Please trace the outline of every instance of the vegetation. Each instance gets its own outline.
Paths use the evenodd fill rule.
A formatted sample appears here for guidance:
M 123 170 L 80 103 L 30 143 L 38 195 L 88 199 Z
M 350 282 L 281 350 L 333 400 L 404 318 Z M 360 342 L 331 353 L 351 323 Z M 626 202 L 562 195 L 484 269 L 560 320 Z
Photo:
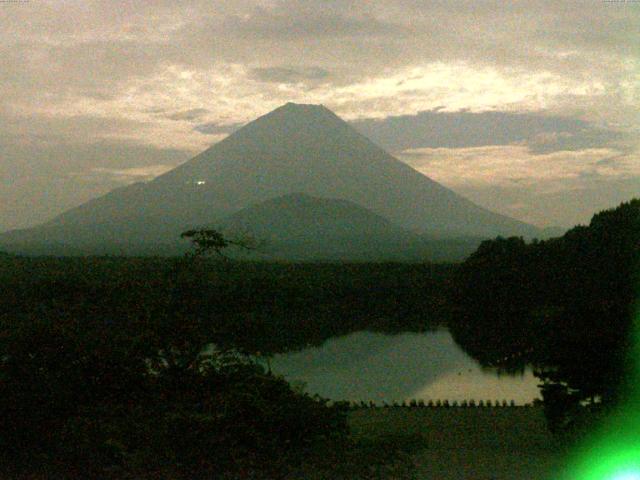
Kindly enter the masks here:
M 630 371 L 631 333 L 640 248 L 640 199 L 594 216 L 589 226 L 574 228 L 561 238 L 527 243 L 521 238 L 487 240 L 462 265 L 358 264 L 288 264 L 220 261 L 217 257 L 232 243 L 214 231 L 189 231 L 183 235 L 194 243 L 195 254 L 180 259 L 97 257 L 73 258 L 0 256 L 0 443 L 1 475 L 18 478 L 23 474 L 59 478 L 83 476 L 123 478 L 197 478 L 202 476 L 264 478 L 368 478 L 390 476 L 410 479 L 412 470 L 407 454 L 422 445 L 419 438 L 402 438 L 393 449 L 387 440 L 349 436 L 346 404 L 333 404 L 295 389 L 260 366 L 257 358 L 318 344 L 331 337 L 361 330 L 390 332 L 421 331 L 446 324 L 460 344 L 484 365 L 510 371 L 533 365 L 542 385 L 544 411 L 552 431 L 566 431 L 585 423 L 586 414 L 616 405 L 625 394 Z M 460 403 L 464 408 L 477 405 L 473 400 Z
M 585 412 L 608 408 L 618 403 L 624 394 L 632 363 L 628 361 L 631 347 L 635 292 L 638 281 L 640 246 L 640 200 L 635 200 L 595 215 L 589 226 L 578 226 L 560 238 L 527 244 L 520 238 L 498 239 L 486 242 L 464 263 L 456 274 L 455 319 L 449 324 L 456 340 L 485 365 L 507 369 L 522 369 L 527 363 L 536 366 L 536 374 L 542 382 L 542 392 L 550 426 L 554 430 L 564 430 L 581 423 Z
M 285 381 L 266 373 L 254 363 L 233 352 L 197 353 L 204 346 L 185 328 L 177 330 L 138 327 L 127 331 L 96 321 L 59 315 L 53 323 L 50 315 L 3 321 L 1 346 L 4 356 L 0 368 L 0 417 L 2 464 L 11 469 L 3 475 L 39 472 L 58 478 L 93 477 L 128 474 L 137 476 L 154 475 L 187 478 L 208 474 L 238 476 L 250 471 L 261 471 L 267 479 L 279 476 L 297 464 L 315 444 L 340 440 L 346 433 L 344 408 L 339 405 L 328 406 L 326 401 L 293 391 Z
M 306 452 L 318 446 L 345 442 L 347 407 L 292 390 L 284 380 L 268 373 L 232 345 L 215 345 L 212 325 L 189 307 L 181 277 L 185 266 L 180 264 L 164 277 L 163 288 L 147 302 L 136 303 L 137 295 L 153 292 L 133 288 L 126 294 L 128 283 L 92 285 L 77 277 L 59 277 L 50 269 L 39 282 L 31 276 L 17 276 L 0 313 L 0 455 L 5 475 L 38 474 L 62 477 L 123 475 L 192 478 L 204 475 L 264 478 L 283 477 L 300 464 Z M 213 245 L 197 243 L 198 253 L 225 248 L 223 237 Z M 194 238 L 209 241 L 209 231 Z M 104 299 L 102 286 L 113 295 Z M 145 278 L 135 276 L 135 281 L 144 283 Z M 35 291 L 45 296 L 34 298 Z
M 193 233 L 199 254 L 182 259 L 64 258 L 4 257 L 0 263 L 0 282 L 5 286 L 0 301 L 0 459 L 4 476 L 132 478 L 199 478 L 203 476 L 266 478 L 341 478 L 354 478 L 395 465 L 389 456 L 400 451 L 380 441 L 361 443 L 349 437 L 346 421 L 347 404 L 333 404 L 291 388 L 283 379 L 273 376 L 254 361 L 257 357 L 318 342 L 336 334 L 364 328 L 393 330 L 412 322 L 425 324 L 425 311 L 433 312 L 430 320 L 434 326 L 444 311 L 440 285 L 448 268 L 398 265 L 269 265 L 215 261 L 203 258 L 201 254 L 225 248 L 224 239 Z
M 183 318 L 196 319 L 213 343 L 234 346 L 246 353 L 272 354 L 320 344 L 329 337 L 366 329 L 387 332 L 429 329 L 445 323 L 449 310 L 443 286 L 453 271 L 454 266 L 391 264 L 286 264 L 218 261 L 214 258 L 181 259 L 104 257 L 66 258 L 45 257 L 11 257 L 0 260 L 0 283 L 4 286 L 0 299 L 0 315 L 13 316 L 54 311 L 79 318 L 100 318 L 124 328 L 141 318 L 163 319 L 178 314 Z
M 246 250 L 252 250 L 257 246 L 257 242 L 253 238 L 235 239 L 226 238 L 223 234 L 216 230 L 212 229 L 201 229 L 199 230 L 189 230 L 182 233 L 181 238 L 190 240 L 195 251 L 189 253 L 195 257 L 197 257 L 213 253 L 219 256 L 223 256 L 223 250 L 229 247 L 234 246 Z

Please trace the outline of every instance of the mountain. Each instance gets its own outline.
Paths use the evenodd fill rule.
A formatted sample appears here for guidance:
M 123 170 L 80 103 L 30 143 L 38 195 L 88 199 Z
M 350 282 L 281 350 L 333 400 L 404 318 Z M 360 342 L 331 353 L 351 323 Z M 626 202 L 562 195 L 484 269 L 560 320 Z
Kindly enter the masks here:
M 249 206 L 286 194 L 301 192 L 317 197 L 348 200 L 386 218 L 404 229 L 439 237 L 515 235 L 537 236 L 540 232 L 537 228 L 507 217 L 496 214 L 476 205 L 389 155 L 323 106 L 289 103 L 248 124 L 187 162 L 147 183 L 138 183 L 116 190 L 68 211 L 39 227 L 0 235 L 0 245 L 12 245 L 13 250 L 22 245 L 56 245 L 59 250 L 100 251 L 125 253 L 135 246 L 146 248 L 173 240 L 182 230 L 217 222 Z
M 310 242 L 318 237 L 329 238 L 344 238 L 356 235 L 375 237 L 397 236 L 417 239 L 418 235 L 398 227 L 385 218 L 347 200 L 321 198 L 302 193 L 293 193 L 270 199 L 243 209 L 222 221 L 220 227 L 224 230 L 250 233 L 265 240 L 278 242 L 303 239 Z
M 248 235 L 260 240 L 263 244 L 252 258 L 311 261 L 316 260 L 345 260 L 358 261 L 375 260 L 380 261 L 461 260 L 475 250 L 482 240 L 478 238 L 452 239 L 445 242 L 428 238 L 398 226 L 381 216 L 352 202 L 345 200 L 320 198 L 300 193 L 280 196 L 245 208 L 222 221 L 217 227 L 230 237 Z

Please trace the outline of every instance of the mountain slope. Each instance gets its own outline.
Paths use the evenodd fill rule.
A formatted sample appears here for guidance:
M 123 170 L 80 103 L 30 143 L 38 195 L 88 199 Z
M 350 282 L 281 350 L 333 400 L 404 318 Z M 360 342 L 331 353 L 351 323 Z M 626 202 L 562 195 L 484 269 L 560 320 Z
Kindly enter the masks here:
M 293 193 L 278 197 L 247 207 L 225 219 L 221 224 L 222 228 L 239 231 L 249 231 L 258 237 L 281 241 L 303 238 L 310 239 L 318 236 L 347 237 L 354 234 L 376 236 L 389 236 L 398 235 L 416 237 L 418 236 L 395 225 L 388 220 L 350 201 L 315 197 L 301 193 Z
M 382 217 L 347 200 L 326 199 L 296 193 L 277 197 L 241 210 L 221 222 L 220 228 L 230 236 L 248 234 L 265 243 L 257 256 L 261 258 L 299 260 L 423 260 L 430 258 L 426 240 L 414 233 L 397 226 Z
M 446 237 L 465 235 L 491 237 L 499 234 L 537 236 L 540 230 L 529 225 L 489 211 L 476 205 L 404 164 L 375 145 L 323 106 L 287 104 L 249 124 L 179 167 L 149 182 L 122 188 L 70 210 L 43 225 L 38 236 L 44 240 L 74 242 L 75 228 L 91 232 L 92 225 L 108 227 L 94 229 L 95 239 L 104 234 L 104 228 L 120 231 L 126 223 L 125 231 L 138 232 L 128 240 L 143 243 L 172 231 L 176 235 L 183 229 L 220 220 L 250 205 L 293 192 L 302 192 L 313 196 L 349 200 L 385 217 L 405 229 Z M 33 230 L 13 235 L 15 241 L 19 237 L 34 237 Z

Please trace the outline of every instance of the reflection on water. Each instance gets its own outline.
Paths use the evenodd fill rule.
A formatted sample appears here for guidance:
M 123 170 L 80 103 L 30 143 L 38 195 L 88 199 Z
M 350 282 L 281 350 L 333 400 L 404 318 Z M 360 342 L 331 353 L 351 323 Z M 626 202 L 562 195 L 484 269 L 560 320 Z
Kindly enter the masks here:
M 485 371 L 456 345 L 448 331 L 388 335 L 366 332 L 360 332 L 327 341 L 324 345 L 297 352 L 275 356 L 271 362 L 272 370 L 293 383 L 305 383 L 307 392 L 334 400 L 373 401 L 377 403 L 415 399 L 460 401 L 472 399 L 478 400 L 513 400 L 518 404 L 528 403 L 540 397 L 536 379 L 529 370 L 522 375 L 508 376 Z

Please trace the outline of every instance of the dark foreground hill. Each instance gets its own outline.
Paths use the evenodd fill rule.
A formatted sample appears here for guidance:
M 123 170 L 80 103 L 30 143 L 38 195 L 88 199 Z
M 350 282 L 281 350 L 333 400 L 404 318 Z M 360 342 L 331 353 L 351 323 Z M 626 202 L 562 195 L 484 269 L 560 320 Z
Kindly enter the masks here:
M 245 208 L 222 221 L 219 227 L 231 237 L 248 235 L 263 242 L 257 253 L 250 256 L 252 258 L 309 261 L 317 260 L 382 261 L 419 261 L 423 260 L 448 261 L 461 260 L 473 252 L 481 242 L 481 238 L 434 239 L 418 234 L 398 226 L 381 216 L 348 200 L 325 199 L 297 193 L 282 196 Z
M 147 183 L 138 183 L 116 190 L 68 211 L 39 227 L 0 235 L 0 247 L 23 251 L 55 248 L 58 253 L 139 253 L 147 249 L 152 251 L 167 242 L 171 243 L 183 230 L 217 222 L 251 205 L 284 195 L 300 192 L 319 197 L 348 200 L 386 218 L 403 229 L 440 238 L 467 236 L 493 237 L 499 235 L 541 236 L 538 228 L 489 211 L 476 205 L 396 159 L 370 141 L 323 106 L 287 104 L 247 125 L 186 163 Z

